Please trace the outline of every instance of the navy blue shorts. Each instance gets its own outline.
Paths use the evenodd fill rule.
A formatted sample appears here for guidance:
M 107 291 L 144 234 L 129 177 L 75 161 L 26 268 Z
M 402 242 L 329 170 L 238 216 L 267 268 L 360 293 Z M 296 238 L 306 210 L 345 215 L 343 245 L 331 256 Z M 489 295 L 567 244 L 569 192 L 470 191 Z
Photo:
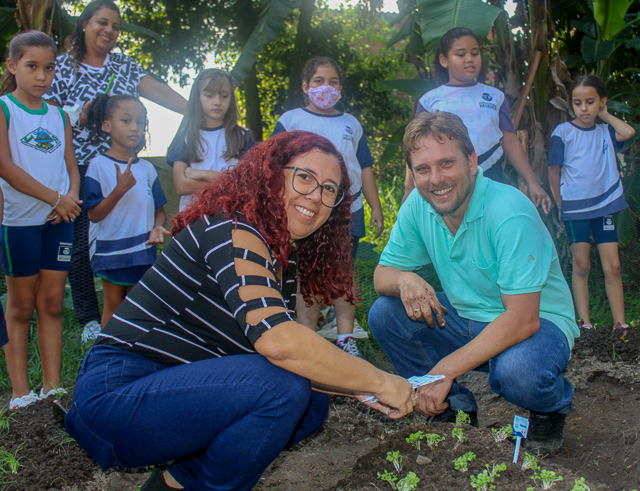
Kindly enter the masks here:
M 68 271 L 70 266 L 73 240 L 73 224 L 64 222 L 54 225 L 49 222 L 42 225 L 15 227 L 1 225 L 0 230 L 0 242 L 3 252 L 3 263 L 6 274 L 11 277 L 23 277 L 35 275 L 41 270 Z
M 116 285 L 127 286 L 133 286 L 138 283 L 144 274 L 152 265 L 139 265 L 137 266 L 133 266 L 122 269 L 106 270 L 96 272 L 96 276 L 109 282 Z
M 618 242 L 618 238 L 617 231 L 613 215 L 605 215 L 605 216 L 591 219 L 567 221 L 565 224 L 569 237 L 571 243 L 583 242 L 590 243 L 592 234 L 595 244 Z

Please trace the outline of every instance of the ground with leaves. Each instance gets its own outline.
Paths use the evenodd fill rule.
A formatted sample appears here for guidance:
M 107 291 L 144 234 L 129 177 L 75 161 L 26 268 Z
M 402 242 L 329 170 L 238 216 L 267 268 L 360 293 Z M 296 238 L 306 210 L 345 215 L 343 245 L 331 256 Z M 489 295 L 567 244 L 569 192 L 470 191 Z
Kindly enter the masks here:
M 348 399 L 333 398 L 329 416 L 322 430 L 293 449 L 284 452 L 265 473 L 255 489 L 272 491 L 361 490 L 391 490 L 391 485 L 378 479 L 377 474 L 396 472 L 387 457 L 388 452 L 399 451 L 404 463 L 398 477 L 403 480 L 412 471 L 420 480 L 416 489 L 434 490 L 471 489 L 471 476 L 477 476 L 489 465 L 505 463 L 508 467 L 493 478 L 497 489 L 515 490 L 542 489 L 542 479 L 532 480 L 533 470 L 523 472 L 519 465 L 510 464 L 514 446 L 510 441 L 495 443 L 490 429 L 510 423 L 514 414 L 527 415 L 491 392 L 483 374 L 468 374 L 463 382 L 476 392 L 480 406 L 480 429 L 463 426 L 463 434 L 467 439 L 454 449 L 453 425 L 430 423 L 420 415 L 412 415 L 408 421 L 390 421 L 382 415 Z M 625 490 L 640 489 L 640 402 L 640 330 L 618 331 L 603 328 L 586 332 L 577 344 L 567 374 L 576 386 L 575 406 L 567 421 L 565 444 L 559 454 L 539 460 L 540 467 L 562 477 L 551 489 L 558 490 L 572 489 L 577 479 L 584 478 L 591 490 Z M 4 420 L 9 428 L 0 428 L 0 489 L 12 490 L 40 490 L 45 489 L 134 491 L 148 477 L 148 469 L 103 472 L 54 421 L 49 403 L 39 402 L 25 409 L 4 414 Z M 423 439 L 420 451 L 406 442 L 406 438 L 417 431 L 442 435 L 444 440 L 430 450 Z M 456 471 L 452 460 L 468 452 L 476 453 L 466 472 Z M 8 394 L 1 403 L 6 406 Z M 389 367 L 383 359 L 379 364 Z M 17 464 L 15 474 L 10 468 Z M 62 403 L 70 405 L 67 397 Z

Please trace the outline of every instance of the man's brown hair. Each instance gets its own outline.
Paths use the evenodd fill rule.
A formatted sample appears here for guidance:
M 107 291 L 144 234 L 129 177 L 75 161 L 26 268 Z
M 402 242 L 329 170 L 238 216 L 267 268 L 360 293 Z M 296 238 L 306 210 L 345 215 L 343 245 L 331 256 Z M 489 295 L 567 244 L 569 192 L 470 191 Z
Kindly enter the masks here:
M 465 155 L 469 156 L 475 152 L 466 127 L 461 119 L 456 115 L 446 112 L 422 112 L 415 117 L 406 127 L 403 142 L 404 158 L 411 169 L 411 162 L 410 157 L 411 153 L 419 148 L 418 141 L 425 137 L 430 136 L 440 143 L 444 143 L 445 139 L 455 141 L 460 149 Z

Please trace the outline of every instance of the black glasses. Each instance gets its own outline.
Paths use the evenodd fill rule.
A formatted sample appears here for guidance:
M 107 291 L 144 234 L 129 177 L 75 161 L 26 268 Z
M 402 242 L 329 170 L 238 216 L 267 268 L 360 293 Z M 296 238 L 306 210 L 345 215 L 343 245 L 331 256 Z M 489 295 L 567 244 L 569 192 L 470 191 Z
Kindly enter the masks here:
M 312 193 L 318 188 L 320 188 L 321 203 L 330 208 L 335 208 L 342 202 L 346 194 L 345 190 L 338 186 L 331 184 L 327 184 L 321 185 L 314 175 L 303 169 L 287 165 L 284 169 L 294 170 L 292 181 L 292 188 L 298 193 L 304 195 L 308 195 Z

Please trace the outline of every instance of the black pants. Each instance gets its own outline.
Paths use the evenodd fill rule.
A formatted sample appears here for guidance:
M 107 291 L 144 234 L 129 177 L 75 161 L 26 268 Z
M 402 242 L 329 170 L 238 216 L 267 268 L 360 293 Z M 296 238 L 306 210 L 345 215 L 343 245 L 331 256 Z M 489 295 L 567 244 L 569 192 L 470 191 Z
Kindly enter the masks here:
M 74 309 L 80 324 L 84 325 L 93 320 L 100 322 L 101 318 L 94 281 L 94 275 L 90 265 L 89 252 L 89 221 L 84 203 L 80 214 L 74 221 L 73 249 L 69 274 L 69 279 Z M 85 184 L 85 174 L 89 165 L 79 165 L 80 183 L 80 199 L 84 200 Z

